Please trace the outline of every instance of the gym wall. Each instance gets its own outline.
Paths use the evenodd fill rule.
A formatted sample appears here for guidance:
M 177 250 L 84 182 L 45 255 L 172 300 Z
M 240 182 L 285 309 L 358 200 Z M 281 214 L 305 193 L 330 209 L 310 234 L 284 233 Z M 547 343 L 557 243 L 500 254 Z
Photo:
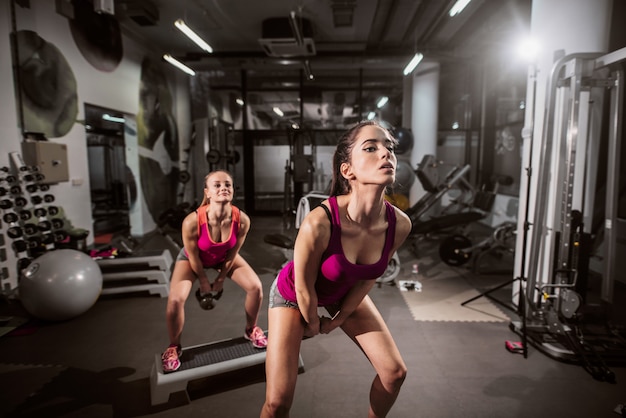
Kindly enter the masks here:
M 179 137 L 188 140 L 190 131 L 188 81 L 186 76 L 162 62 L 160 55 L 162 51 L 153 51 L 121 33 L 122 53 L 121 59 L 109 61 L 108 65 L 103 65 L 104 59 L 89 57 L 78 41 L 68 18 L 56 10 L 55 3 L 64 3 L 45 0 L 30 0 L 27 7 L 15 6 L 15 30 L 32 32 L 59 53 L 67 63 L 75 80 L 77 111 L 74 119 L 67 128 L 55 131 L 58 136 L 46 135 L 50 141 L 67 145 L 67 158 L 69 162 L 69 181 L 52 185 L 57 204 L 64 208 L 67 217 L 75 227 L 90 230 L 87 244 L 93 243 L 93 234 L 90 198 L 89 170 L 88 166 L 84 108 L 85 103 L 118 110 L 126 114 L 137 115 L 140 109 L 140 87 L 142 64 L 147 58 L 159 65 L 167 80 L 167 86 L 172 98 L 171 112 Z M 11 36 L 13 30 L 12 23 L 11 2 L 0 2 L 0 13 L 0 89 L 4 102 L 0 116 L 0 166 L 10 166 L 9 152 L 21 152 L 22 134 L 14 81 Z M 9 243 L 6 264 L 12 268 L 9 275 L 12 279 L 16 276 L 14 269 L 16 264 Z M 145 221 L 141 232 L 146 233 L 153 223 Z M 177 147 L 182 150 L 187 145 L 179 139 Z

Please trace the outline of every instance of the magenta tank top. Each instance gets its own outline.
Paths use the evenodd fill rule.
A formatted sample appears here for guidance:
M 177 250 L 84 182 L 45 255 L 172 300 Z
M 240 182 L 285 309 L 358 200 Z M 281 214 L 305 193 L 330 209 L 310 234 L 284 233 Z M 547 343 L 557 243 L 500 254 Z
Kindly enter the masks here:
M 208 205 L 204 205 L 197 209 L 198 236 L 198 240 L 197 244 L 201 261 L 204 267 L 215 267 L 224 261 L 228 251 L 235 247 L 237 243 L 237 239 L 240 222 L 240 210 L 236 207 L 232 205 L 231 226 L 230 235 L 225 241 L 219 242 L 214 242 L 210 235 L 208 228 L 207 211 Z M 184 253 L 188 256 L 186 249 Z
M 341 224 L 336 195 L 327 199 L 330 205 L 332 228 L 328 246 L 323 255 L 320 269 L 315 285 L 318 301 L 318 306 L 327 306 L 341 301 L 358 280 L 373 280 L 382 276 L 387 267 L 395 239 L 396 221 L 395 212 L 393 206 L 385 201 L 388 224 L 384 245 L 380 258 L 376 263 L 367 265 L 350 263 L 345 257 L 341 242 Z M 289 301 L 296 302 L 296 295 L 294 281 L 294 268 L 292 260 L 280 271 L 277 280 L 277 287 L 281 295 Z

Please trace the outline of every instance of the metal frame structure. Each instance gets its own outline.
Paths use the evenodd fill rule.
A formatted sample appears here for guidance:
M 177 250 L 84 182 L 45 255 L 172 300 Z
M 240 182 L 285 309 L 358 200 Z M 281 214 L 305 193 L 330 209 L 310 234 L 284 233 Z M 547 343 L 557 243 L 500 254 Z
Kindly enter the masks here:
M 521 277 L 524 284 L 518 307 L 522 323 L 512 323 L 512 328 L 523 335 L 525 351 L 527 341 L 545 353 L 557 358 L 581 362 L 594 377 L 600 380 L 611 380 L 615 377 L 592 348 L 586 346 L 580 334 L 578 311 L 583 300 L 577 292 L 580 260 L 584 234 L 588 233 L 593 206 L 597 175 L 602 167 L 598 160 L 606 158 L 606 193 L 604 235 L 606 253 L 601 296 L 603 303 L 612 304 L 614 282 L 616 275 L 618 236 L 625 236 L 626 220 L 617 218 L 622 132 L 622 119 L 624 112 L 624 72 L 622 65 L 626 60 L 626 47 L 606 55 L 582 53 L 565 56 L 555 63 L 549 78 L 542 138 L 539 147 L 538 166 L 536 171 L 528 170 L 536 176 L 535 203 L 532 217 L 528 204 L 526 210 L 525 238 L 522 250 L 529 255 L 523 263 Z M 608 135 L 607 155 L 600 155 L 603 132 Z M 603 120 L 607 92 L 610 102 L 608 117 Z M 602 123 L 608 119 L 608 129 L 603 130 Z

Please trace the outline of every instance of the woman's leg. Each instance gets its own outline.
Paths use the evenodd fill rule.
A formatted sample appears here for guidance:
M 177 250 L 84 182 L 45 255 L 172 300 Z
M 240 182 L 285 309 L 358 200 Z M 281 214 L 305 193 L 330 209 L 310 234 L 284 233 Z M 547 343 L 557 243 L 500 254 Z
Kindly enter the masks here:
M 166 319 L 170 344 L 173 345 L 180 345 L 181 337 L 183 329 L 185 316 L 184 309 L 185 303 L 188 297 L 195 279 L 195 275 L 191 269 L 189 261 L 183 260 L 178 260 L 175 264 L 171 279 L 166 311 Z
M 370 390 L 370 403 L 369 418 L 385 417 L 394 403 L 399 393 L 401 386 L 405 379 L 407 371 L 406 366 L 390 332 L 378 310 L 367 295 L 358 307 L 342 325 L 344 332 L 358 345 L 368 358 L 377 373 Z
M 232 280 L 246 292 L 246 295 L 244 307 L 246 316 L 246 329 L 249 330 L 256 326 L 263 299 L 263 293 L 262 284 L 259 277 L 241 255 L 238 254 L 234 259 L 231 270 L 229 274 Z
M 293 401 L 299 365 L 299 358 L 301 342 L 304 334 L 304 327 L 299 309 L 291 307 L 274 307 L 269 309 L 268 313 L 269 333 L 272 337 L 268 339 L 266 358 L 266 399 L 260 414 L 260 418 L 279 417 L 288 417 Z

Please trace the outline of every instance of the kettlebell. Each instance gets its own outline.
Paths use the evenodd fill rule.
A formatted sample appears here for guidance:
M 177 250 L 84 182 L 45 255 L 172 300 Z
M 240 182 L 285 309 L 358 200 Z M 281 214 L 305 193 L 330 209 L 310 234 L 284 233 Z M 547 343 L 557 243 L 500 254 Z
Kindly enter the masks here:
M 195 295 L 202 309 L 206 310 L 210 310 L 214 309 L 216 304 L 215 302 L 221 298 L 223 291 L 223 289 L 218 292 L 210 292 L 206 294 L 202 294 L 198 288 Z

